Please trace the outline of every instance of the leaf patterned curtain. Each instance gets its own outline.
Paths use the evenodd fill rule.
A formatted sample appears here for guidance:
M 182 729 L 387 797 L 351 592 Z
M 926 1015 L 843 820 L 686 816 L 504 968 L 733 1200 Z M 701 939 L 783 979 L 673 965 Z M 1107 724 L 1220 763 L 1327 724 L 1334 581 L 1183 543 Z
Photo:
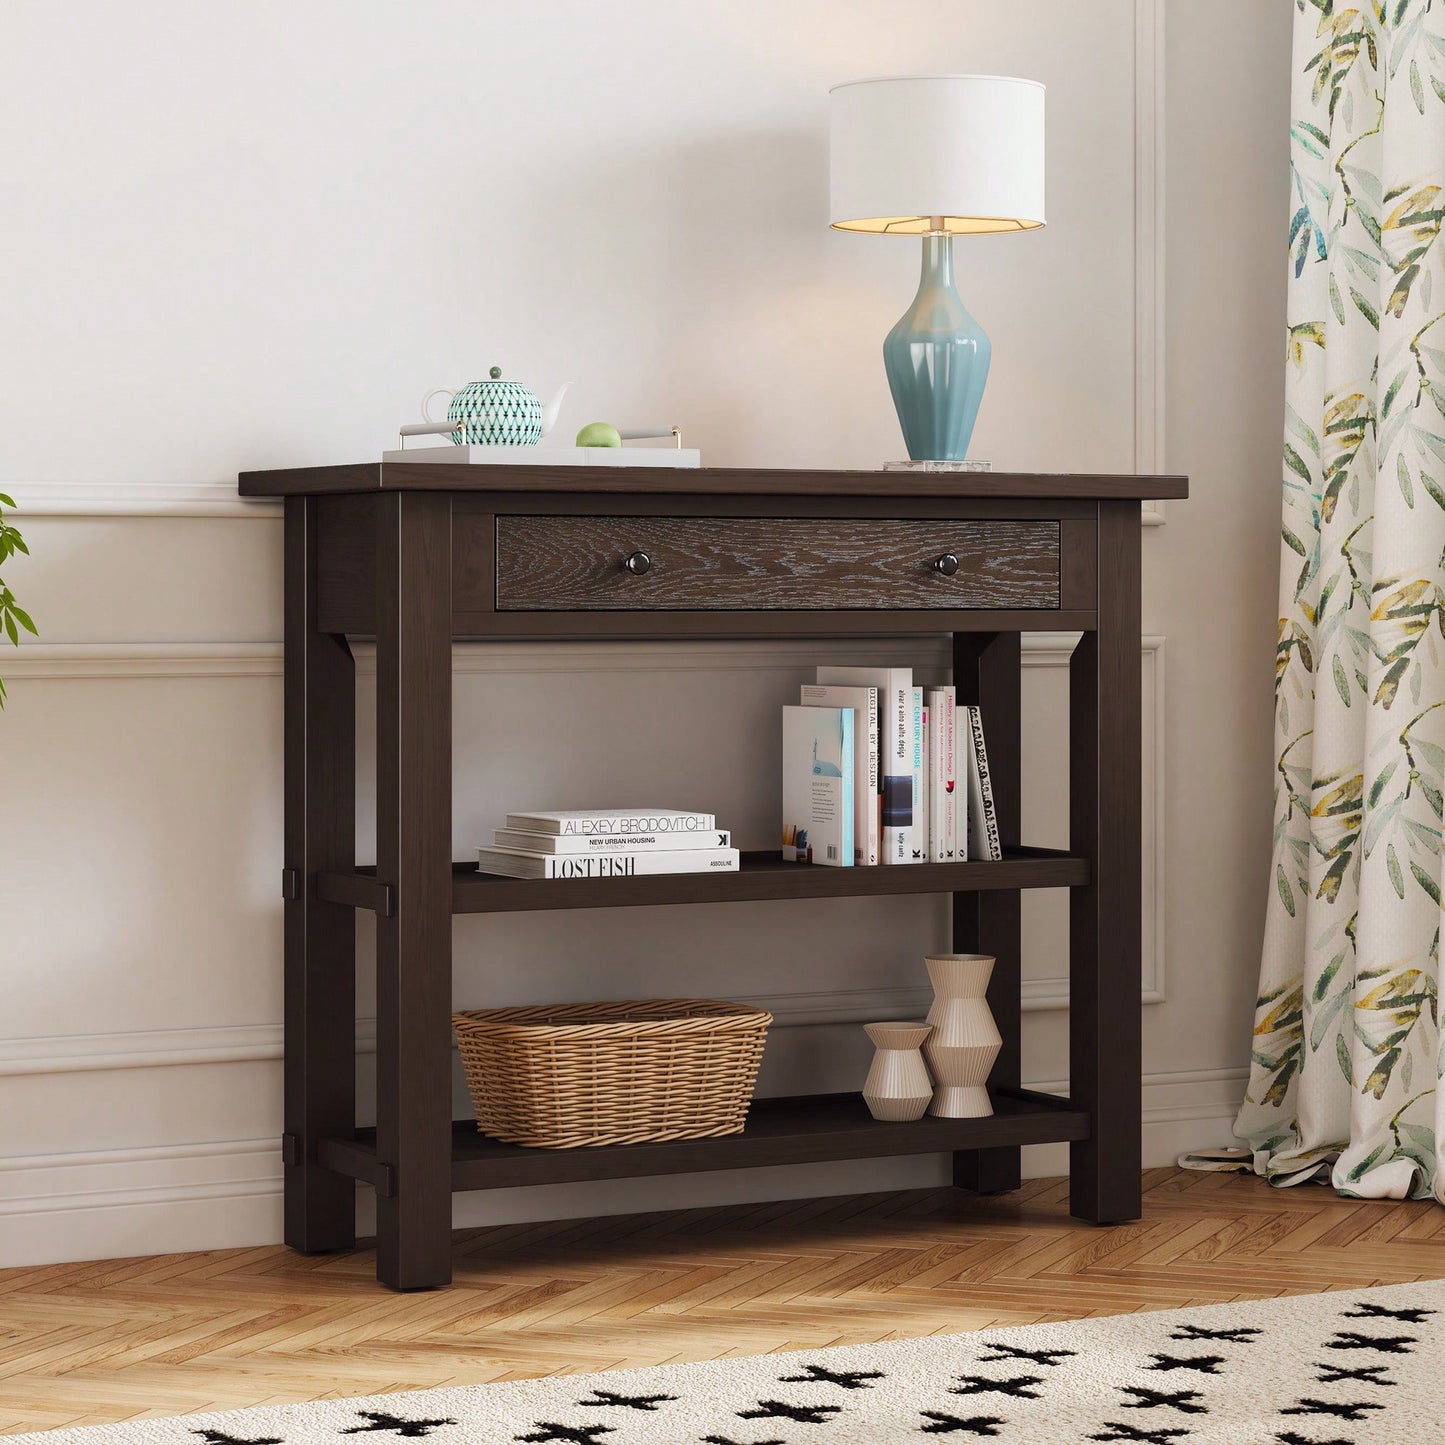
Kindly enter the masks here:
M 1445 1096 L 1438 1011 L 1442 909 L 1442 794 L 1445 790 L 1445 250 L 1440 243 L 1445 175 L 1445 0 L 1394 0 L 1350 9 L 1327 0 L 1297 0 L 1294 46 L 1284 489 L 1276 701 L 1276 797 L 1271 886 L 1249 1088 L 1235 1130 L 1252 1147 L 1254 1168 L 1280 1184 L 1330 1173 L 1337 1190 L 1356 1197 L 1445 1197 Z

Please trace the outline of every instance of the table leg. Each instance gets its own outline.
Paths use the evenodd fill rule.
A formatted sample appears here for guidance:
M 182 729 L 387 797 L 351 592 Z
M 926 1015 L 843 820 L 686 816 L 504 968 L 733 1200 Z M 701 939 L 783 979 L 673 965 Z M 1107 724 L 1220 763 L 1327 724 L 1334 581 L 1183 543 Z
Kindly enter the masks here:
M 377 843 L 379 881 L 390 886 L 392 907 L 377 923 L 377 1157 L 386 1168 L 377 1201 L 378 1277 L 395 1289 L 416 1289 L 447 1284 L 451 1277 L 451 532 L 450 499 L 444 495 L 402 492 L 378 499 L 377 694 Z
M 1020 813 L 1021 639 L 1017 631 L 987 635 L 954 634 L 954 675 L 959 703 L 977 704 L 982 711 L 1001 842 L 1005 848 L 1018 846 L 1021 839 Z M 1004 1041 L 989 1077 L 990 1088 L 1021 1086 L 1021 899 L 1017 890 L 955 893 L 953 903 L 953 949 L 988 954 L 997 959 L 986 998 Z M 953 1173 L 955 1185 L 983 1193 L 1005 1192 L 1020 1187 L 1020 1148 L 1007 1147 L 955 1153 Z
M 324 1136 L 349 1134 L 355 1127 L 355 913 L 351 907 L 323 902 L 316 896 L 316 876 L 323 870 L 347 871 L 354 866 L 355 794 L 355 669 L 345 638 L 322 633 L 317 628 L 317 499 L 298 496 L 286 499 L 284 530 L 285 610 L 284 708 L 285 782 L 284 859 L 284 1239 L 294 1249 L 308 1253 L 349 1248 L 355 1242 L 355 1184 L 317 1163 L 317 1142 Z
M 1141 1215 L 1141 825 L 1140 508 L 1138 502 L 1106 501 L 1099 503 L 1097 632 L 1084 633 L 1070 664 L 1070 806 L 1071 850 L 1092 860 L 1092 884 L 1071 890 L 1070 965 L 1070 1095 L 1092 1115 L 1091 1138 L 1071 1144 L 1071 1213 L 1098 1224 L 1133 1220 Z

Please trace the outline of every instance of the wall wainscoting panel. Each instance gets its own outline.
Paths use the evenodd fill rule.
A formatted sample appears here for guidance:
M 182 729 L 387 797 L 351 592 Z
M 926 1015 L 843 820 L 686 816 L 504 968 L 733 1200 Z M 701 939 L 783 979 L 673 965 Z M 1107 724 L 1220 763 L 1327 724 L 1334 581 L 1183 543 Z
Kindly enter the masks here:
M 262 1138 L 143 1148 L 98 1150 L 0 1159 L 0 1268 L 233 1247 L 278 1241 L 281 1235 L 279 1138 Z
M 805 641 L 766 643 L 549 645 L 482 644 L 458 647 L 454 667 L 460 683 L 468 676 L 566 678 L 580 675 L 797 672 L 821 661 L 908 662 L 922 673 L 943 671 L 946 649 L 937 637 L 920 636 L 891 642 Z M 280 644 L 262 643 L 151 643 L 29 644 L 7 661 L 7 675 L 18 688 L 29 682 L 237 679 L 281 677 Z M 77 1037 L 0 1039 L 0 1074 L 151 1066 L 161 1060 L 178 1063 L 273 1057 L 274 1039 L 259 1042 L 268 1025 L 243 1030 L 229 1028 L 129 1029 L 111 1035 L 81 1031 Z M 1142 641 L 1144 712 L 1143 790 L 1145 801 L 1144 951 L 1142 991 L 1144 1002 L 1161 1002 L 1165 996 L 1164 843 L 1164 774 L 1165 640 L 1147 635 Z M 1056 692 L 1036 699 L 1040 718 L 1057 719 L 1066 687 L 1066 669 L 1078 634 L 1026 634 L 1023 649 L 1025 672 Z M 1061 826 L 1050 799 L 1065 783 L 1062 776 L 1032 777 L 1026 796 L 1025 834 L 1038 842 L 1066 846 L 1066 837 L 1038 837 L 1034 828 Z M 1068 1007 L 1067 976 L 1031 971 L 1024 984 L 1024 1008 L 1041 1011 Z M 1060 897 L 1032 952 L 1041 958 L 1064 955 Z M 1059 738 L 1043 734 L 1028 741 L 1044 773 L 1060 759 Z M 879 997 L 879 1018 L 908 1016 L 917 992 L 902 988 L 890 1005 Z M 374 675 L 374 653 L 369 645 L 357 645 L 358 674 L 365 680 Z M 825 1014 L 838 1017 L 834 991 L 824 990 L 818 1002 Z M 280 805 L 273 799 L 261 799 L 269 811 Z M 209 706 L 227 706 L 222 693 Z
M 94 484 L 74 483 L 15 482 L 6 488 L 15 495 L 20 511 L 27 516 L 92 518 L 97 517 L 127 517 L 230 518 L 244 520 L 279 521 L 283 510 L 280 500 L 241 498 L 234 482 L 173 483 L 136 481 Z
M 1133 93 L 1135 153 L 1134 228 L 1134 471 L 1159 475 L 1167 470 L 1165 455 L 1165 318 L 1164 285 L 1165 227 L 1165 57 L 1164 0 L 1135 0 Z M 1157 500 L 1144 503 L 1141 516 L 1145 526 L 1162 525 L 1166 520 L 1166 503 Z
M 276 1237 L 276 1167 L 269 1140 L 279 1102 L 280 1022 L 231 1023 L 279 1006 L 279 898 L 269 879 L 279 864 L 279 738 L 269 735 L 282 664 L 276 643 L 32 643 L 8 659 L 17 723 L 35 727 L 33 791 L 17 795 L 17 819 L 61 852 L 105 839 L 86 865 L 109 922 L 100 933 L 78 927 L 38 873 L 14 909 L 22 951 L 34 954 L 24 1036 L 0 1039 L 0 1071 L 19 1106 L 0 1139 L 12 1162 L 0 1181 L 9 1262 L 267 1241 Z M 779 1022 L 767 1088 L 848 1087 L 865 1054 L 858 1023 L 919 1015 L 930 997 L 916 969 L 892 982 L 890 954 L 902 965 L 938 943 L 944 913 L 924 899 L 730 910 L 703 933 L 733 930 L 736 942 L 689 950 L 714 972 L 693 987 L 767 1006 Z M 527 710 L 582 692 L 600 709 L 645 697 L 669 678 L 707 714 L 709 685 L 741 700 L 741 727 L 765 731 L 778 697 L 818 661 L 900 662 L 936 676 L 948 660 L 937 636 L 894 641 L 459 647 L 456 657 L 460 718 L 489 737 L 499 718 L 475 709 L 521 692 Z M 1163 638 L 1143 638 L 1146 835 L 1144 1002 L 1163 999 Z M 531 967 L 503 981 L 514 994 L 655 991 L 646 961 L 677 946 L 679 912 L 646 909 L 609 945 L 541 981 Z M 1076 634 L 1034 634 L 1024 640 L 1026 711 L 1041 722 L 1027 746 L 1038 757 L 1026 793 L 1025 834 L 1057 827 L 1058 721 Z M 458 998 L 474 993 L 477 943 L 491 959 L 573 958 L 580 945 L 566 930 L 575 918 L 458 922 Z M 718 1173 L 667 1186 L 679 1203 L 880 1186 L 875 1166 L 836 1164 L 781 1182 Z M 597 1189 L 461 1200 L 459 1221 L 628 1207 L 626 1181 Z M 1035 1017 L 1068 1007 L 1067 977 L 1051 961 L 1067 947 L 1058 907 L 1032 927 L 1024 1006 Z M 802 972 L 788 993 L 769 988 L 771 966 L 747 940 L 808 955 L 828 928 L 834 962 Z M 1155 1115 L 1150 1128 L 1194 1128 L 1230 1110 L 1193 1089 L 1177 1122 Z M 25 1117 L 69 1117 L 77 1152 L 55 1155 Z M 55 790 L 44 759 L 65 757 L 66 819 L 59 838 L 44 820 Z M 367 1098 L 376 1022 L 362 1017 L 356 1030 L 362 1098 Z M 898 1186 L 942 1179 L 935 1159 L 892 1165 Z M 363 721 L 375 663 L 369 647 L 357 646 Z M 167 923 L 160 897 L 187 897 L 188 926 Z M 771 817 L 770 790 L 743 771 L 738 793 L 762 793 L 760 813 Z M 242 850 L 228 839 L 219 871 L 210 858 L 240 818 L 248 841 Z M 369 919 L 358 928 L 362 998 L 367 995 Z M 86 1013 L 96 988 L 113 990 L 114 1008 Z M 1045 1150 L 1033 1158 L 1038 1172 L 1064 1167 Z M 1030 897 L 1033 904 L 1064 905 L 1063 893 Z M 629 756 L 620 776 L 647 776 Z M 729 985 L 733 947 L 743 972 Z M 206 1022 L 170 1025 L 166 1012 Z M 206 1143 L 212 1131 L 239 1144 Z M 126 774 L 126 792 L 106 780 Z
M 281 1169 L 277 1137 L 168 1146 L 38 1155 L 0 1160 L 0 1268 L 156 1253 L 257 1246 L 278 1242 L 281 1234 Z M 941 1155 L 675 1176 L 649 1182 L 649 1198 L 660 1209 L 942 1185 L 947 1182 L 947 1161 Z M 1186 1150 L 1225 1142 L 1247 1078 L 1247 1069 L 1147 1075 L 1144 1082 L 1144 1158 L 1146 1167 L 1164 1167 Z M 523 1219 L 540 1220 L 634 1212 L 636 1181 L 617 1180 L 542 1189 L 509 1189 L 456 1196 L 453 1219 L 458 1227 Z M 1042 1177 L 1067 1171 L 1066 1145 L 1025 1150 L 1025 1177 Z M 359 1226 L 364 1233 L 372 1228 L 372 1196 L 358 1188 Z M 1043 1081 L 1032 1087 L 1066 1093 L 1067 1081 Z

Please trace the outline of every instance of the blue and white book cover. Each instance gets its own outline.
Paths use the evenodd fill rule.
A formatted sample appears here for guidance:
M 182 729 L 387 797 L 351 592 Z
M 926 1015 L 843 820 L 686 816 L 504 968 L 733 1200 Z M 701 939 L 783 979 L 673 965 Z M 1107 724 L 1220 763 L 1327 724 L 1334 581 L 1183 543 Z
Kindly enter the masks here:
M 878 692 L 876 687 L 821 684 L 802 684 L 799 701 L 806 706 L 852 708 L 854 712 L 855 752 L 854 793 L 854 866 L 873 866 L 880 862 L 881 832 L 881 812 Z
M 880 730 L 880 804 L 882 835 L 881 862 L 888 864 L 911 863 L 912 859 L 916 800 L 913 793 L 912 712 L 912 668 L 818 667 L 817 683 L 877 687 L 879 691 Z
M 855 721 L 853 708 L 787 706 L 783 707 L 783 805 L 782 848 L 784 860 L 830 866 L 854 866 L 855 786 Z

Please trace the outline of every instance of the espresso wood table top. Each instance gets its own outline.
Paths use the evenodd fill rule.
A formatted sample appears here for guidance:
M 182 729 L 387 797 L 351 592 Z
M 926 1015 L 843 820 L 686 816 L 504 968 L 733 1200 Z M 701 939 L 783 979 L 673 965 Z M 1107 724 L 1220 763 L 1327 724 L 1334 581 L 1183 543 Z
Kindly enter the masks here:
M 404 491 L 460 491 L 552 494 L 622 493 L 659 496 L 758 495 L 773 497 L 865 497 L 1161 500 L 1187 497 L 1187 477 L 1164 475 L 729 468 L 587 467 L 371 462 L 244 472 L 239 477 L 239 494 L 258 497 Z

